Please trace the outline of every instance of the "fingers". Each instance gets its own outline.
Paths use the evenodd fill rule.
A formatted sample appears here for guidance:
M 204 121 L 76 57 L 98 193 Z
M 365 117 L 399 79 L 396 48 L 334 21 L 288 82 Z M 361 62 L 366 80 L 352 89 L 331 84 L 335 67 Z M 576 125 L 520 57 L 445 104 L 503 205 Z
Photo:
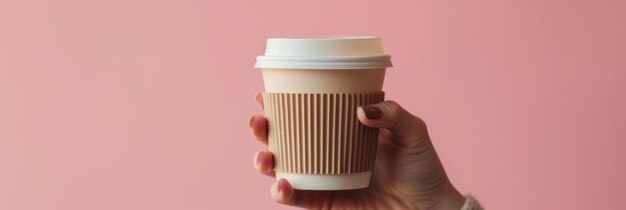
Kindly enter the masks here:
M 392 141 L 403 146 L 410 147 L 414 147 L 428 138 L 426 126 L 422 120 L 414 116 L 404 109 L 397 103 L 393 101 L 383 101 L 385 102 L 358 107 L 357 112 L 358 119 L 365 125 L 369 127 L 382 128 L 387 128 L 394 137 Z
M 249 125 L 252 133 L 255 138 L 264 144 L 268 145 L 268 130 L 267 121 L 265 117 L 260 115 L 255 115 L 257 116 L 252 116 L 249 121 Z M 255 98 L 259 106 L 263 109 L 263 97 L 262 93 L 258 92 L 255 94 Z
M 288 181 L 284 179 L 280 179 L 273 183 L 271 190 L 271 195 L 274 200 L 280 203 L 293 206 L 309 209 L 329 209 L 332 203 L 332 199 L 333 191 L 318 191 L 296 190 L 292 187 Z
M 268 143 L 268 132 L 267 121 L 265 117 L 258 115 L 254 116 L 252 116 L 249 121 L 249 125 L 251 129 L 251 131 L 254 137 L 262 143 L 267 145 Z
M 261 92 L 257 92 L 255 95 L 255 99 L 260 107 L 262 108 L 260 109 L 264 109 L 264 107 L 263 94 Z
M 271 188 L 271 195 L 274 200 L 280 203 L 285 204 L 291 205 L 295 204 L 295 191 L 291 185 L 284 179 L 279 179 L 278 181 L 274 182 Z
M 274 162 L 273 155 L 271 152 L 267 151 L 260 151 L 258 152 L 257 152 L 254 158 L 253 163 L 256 171 L 271 177 L 275 177 L 275 173 L 273 170 Z

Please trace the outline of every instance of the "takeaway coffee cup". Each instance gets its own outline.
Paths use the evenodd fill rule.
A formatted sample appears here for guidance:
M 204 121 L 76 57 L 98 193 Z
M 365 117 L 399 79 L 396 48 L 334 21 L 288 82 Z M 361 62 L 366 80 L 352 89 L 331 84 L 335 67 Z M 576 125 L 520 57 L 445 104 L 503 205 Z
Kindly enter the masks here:
M 344 190 L 364 188 L 369 186 L 371 172 L 375 163 L 378 129 L 367 127 L 358 121 L 356 111 L 358 106 L 380 102 L 384 100 L 383 84 L 386 68 L 392 66 L 389 55 L 384 54 L 381 39 L 374 37 L 340 37 L 336 38 L 271 38 L 267 40 L 265 55 L 257 57 L 255 68 L 261 68 L 265 87 L 264 98 L 264 108 L 269 128 L 269 150 L 274 154 L 276 179 L 287 179 L 295 189 L 308 190 Z

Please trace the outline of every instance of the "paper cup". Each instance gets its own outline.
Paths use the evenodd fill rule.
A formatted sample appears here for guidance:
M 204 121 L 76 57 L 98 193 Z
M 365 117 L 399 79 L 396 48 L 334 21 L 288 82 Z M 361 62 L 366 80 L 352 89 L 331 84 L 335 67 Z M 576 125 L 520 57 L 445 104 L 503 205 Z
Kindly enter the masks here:
M 378 129 L 366 127 L 357 120 L 356 107 L 380 102 L 384 100 L 384 93 L 382 89 L 386 68 L 391 67 L 390 56 L 383 54 L 381 39 L 373 37 L 345 37 L 341 38 L 309 39 L 268 39 L 265 56 L 257 56 L 256 68 L 261 68 L 265 87 L 264 100 L 265 114 L 268 120 L 269 132 L 269 150 L 274 154 L 276 179 L 286 178 L 295 189 L 308 190 L 343 190 L 364 188 L 369 186 L 370 176 L 375 164 L 378 133 Z

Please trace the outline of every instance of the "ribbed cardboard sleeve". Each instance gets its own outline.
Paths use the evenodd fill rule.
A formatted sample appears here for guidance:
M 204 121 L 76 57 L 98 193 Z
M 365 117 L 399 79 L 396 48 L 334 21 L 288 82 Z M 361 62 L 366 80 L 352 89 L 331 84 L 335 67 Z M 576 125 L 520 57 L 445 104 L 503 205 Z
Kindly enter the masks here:
M 384 98 L 384 92 L 372 93 L 264 93 L 264 102 L 265 114 L 268 120 L 268 126 L 269 150 L 274 154 L 276 171 L 293 173 L 316 174 L 339 174 L 363 172 L 372 170 L 375 162 L 378 133 L 378 129 L 367 127 L 360 123 L 357 118 L 356 111 L 358 106 L 382 102 Z

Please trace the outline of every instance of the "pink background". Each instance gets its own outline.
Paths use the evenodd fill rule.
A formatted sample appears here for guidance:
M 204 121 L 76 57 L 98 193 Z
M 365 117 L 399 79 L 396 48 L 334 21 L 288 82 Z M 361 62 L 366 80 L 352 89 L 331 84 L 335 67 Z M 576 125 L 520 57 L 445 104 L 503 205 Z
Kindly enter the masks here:
M 253 93 L 263 90 L 260 72 L 252 68 L 255 56 L 262 54 L 266 37 L 357 35 L 383 36 L 386 51 L 393 56 L 395 67 L 389 71 L 385 86 L 388 96 L 427 121 L 435 144 L 453 182 L 462 192 L 474 194 L 488 209 L 621 209 L 626 198 L 626 87 L 626 1 L 538 1 L 504 1 L 496 0 L 458 1 L 306 1 L 278 0 L 264 1 L 218 0 L 153 1 L 149 0 L 107 1 L 58 0 L 54 1 L 0 0 L 0 209 L 12 210 L 207 209 L 288 209 L 273 202 L 269 194 L 270 179 L 254 172 L 251 158 L 261 147 L 248 133 L 248 116 L 261 113 L 253 99 Z

